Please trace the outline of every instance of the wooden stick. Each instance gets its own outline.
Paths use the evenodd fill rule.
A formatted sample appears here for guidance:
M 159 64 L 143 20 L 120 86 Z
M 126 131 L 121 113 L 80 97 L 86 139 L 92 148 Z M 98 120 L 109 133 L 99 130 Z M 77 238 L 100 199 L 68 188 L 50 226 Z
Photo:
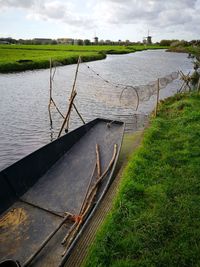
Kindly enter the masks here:
M 99 146 L 100 145 L 96 144 L 96 159 L 95 170 L 97 165 L 97 179 L 99 179 L 101 175 L 101 166 L 100 161 Z M 90 184 L 88 187 L 87 194 L 86 192 L 85 198 L 83 203 L 79 214 L 82 215 L 84 211 L 89 200 L 88 201 L 88 196 L 90 187 L 92 180 L 92 178 Z M 94 175 L 94 172 L 93 173 Z M 93 175 L 92 176 L 93 178 Z
M 52 59 L 50 59 L 50 102 L 52 98 Z
M 115 143 L 114 148 L 114 150 L 112 158 L 107 168 L 104 172 L 99 178 L 93 187 L 94 189 L 95 190 L 91 190 L 89 195 L 90 197 L 89 203 L 88 204 L 82 216 L 82 220 L 77 224 L 76 228 L 73 228 L 73 231 L 71 231 L 72 236 L 71 236 L 65 249 L 62 255 L 62 257 L 66 254 L 68 249 L 72 242 L 79 229 L 87 214 L 96 195 L 97 191 L 97 186 L 107 173 L 108 171 L 111 167 L 114 162 L 117 152 L 117 146 Z M 66 236 L 69 237 L 69 236 L 70 235 Z
M 93 201 L 96 195 L 97 191 L 97 187 L 98 185 L 103 179 L 109 170 L 112 166 L 112 164 L 113 164 L 117 154 L 117 144 L 114 145 L 114 150 L 112 158 L 108 166 L 104 172 L 98 179 L 95 184 L 90 191 L 90 192 L 87 198 L 88 205 L 84 208 L 84 211 L 82 215 L 82 220 L 79 221 L 77 225 L 78 226 L 73 227 L 72 232 L 71 230 L 69 235 L 69 233 L 67 234 L 67 238 L 65 238 L 65 242 L 66 242 L 70 235 L 71 235 L 71 236 L 64 251 L 62 255 L 62 257 L 66 254 L 68 249 L 72 242 L 79 229 L 81 225 L 85 219 Z M 99 151 L 97 148 L 97 153 L 99 153 Z M 99 157 L 98 155 L 97 158 Z M 97 160 L 98 162 L 98 159 Z
M 180 70 L 181 78 L 184 82 L 183 85 L 185 86 L 180 88 L 183 89 L 181 88 L 185 89 L 183 91 L 186 89 L 187 89 L 188 86 L 190 92 L 192 89 L 190 85 L 189 84 L 190 78 L 189 74 L 191 73 L 189 71 L 187 75 L 186 75 L 181 71 Z
M 71 233 L 72 234 L 67 244 L 63 253 L 62 252 L 62 256 L 63 258 L 66 253 L 73 240 L 79 229 L 82 223 L 81 220 L 76 226 Z
M 197 84 L 197 90 L 199 93 L 200 90 L 200 76 Z
M 50 126 L 52 127 L 53 121 L 52 123 L 51 110 L 51 103 L 48 104 L 48 109 L 50 122 Z
M 178 91 L 179 92 L 181 92 L 185 84 L 185 82 L 183 82 L 183 83 Z
M 96 188 L 106 175 L 112 166 L 112 164 L 113 164 L 117 154 L 117 144 L 115 144 L 114 147 L 113 155 L 111 160 L 105 171 L 103 173 L 93 186 L 90 191 L 87 198 L 87 202 L 86 202 L 87 204 L 90 199 L 92 194 Z
M 101 175 L 101 166 L 100 159 L 99 146 L 100 145 L 96 144 L 96 156 L 97 170 L 97 174 L 98 174 L 97 178 L 99 179 Z
M 83 123 L 84 125 L 85 123 L 85 122 L 83 118 L 79 112 L 75 104 L 73 102 L 73 106 L 78 115 Z
M 64 116 L 59 109 L 56 104 L 54 100 L 52 98 L 52 103 L 53 103 L 56 109 L 63 119 L 66 118 Z
M 67 122 L 67 128 L 69 125 L 69 118 L 71 111 L 74 99 L 77 93 L 76 94 L 75 88 L 78 72 L 79 66 L 81 61 L 81 57 L 79 56 L 76 69 L 74 81 L 71 93 L 70 100 L 68 101 L 70 101 L 67 113 L 64 120 L 59 133 L 57 138 L 59 138 L 60 137 L 63 130 Z
M 50 85 L 49 92 L 49 101 L 48 108 L 50 123 L 50 124 L 52 128 L 52 123 L 51 108 L 52 94 L 52 59 L 50 59 L 50 75 L 49 80 L 50 78 L 49 83 L 50 81 L 49 87 Z
M 160 85 L 159 79 L 158 77 L 157 84 L 157 96 L 156 103 L 155 114 L 155 118 L 157 115 L 158 105 L 159 99 Z
M 82 205 L 80 209 L 79 214 L 83 213 L 82 212 L 83 207 L 84 208 L 85 203 L 89 190 L 89 189 L 91 185 L 92 179 L 94 175 L 96 168 L 96 161 L 95 164 L 90 180 L 86 191 L 85 197 L 82 203 Z M 66 243 L 67 240 L 73 229 L 72 228 L 71 232 L 68 232 L 67 235 L 66 235 L 61 243 L 62 244 Z
M 95 165 L 91 176 L 90 181 L 88 185 L 84 199 L 82 203 L 82 205 L 80 209 L 79 214 L 82 214 L 82 212 L 84 208 L 88 193 L 91 185 L 94 174 L 96 169 L 97 164 L 95 161 Z
M 65 237 L 63 239 L 61 243 L 62 245 L 65 244 L 68 238 L 71 234 L 77 225 L 77 222 L 75 222 L 71 227 L 69 230 L 69 231 Z
M 71 94 L 72 95 L 75 90 L 75 87 L 78 73 L 80 62 L 81 64 L 81 57 L 79 56 L 76 69 L 74 81 Z
M 69 104 L 68 110 L 62 125 L 60 131 L 58 135 L 58 139 L 60 137 L 63 130 L 70 114 L 73 102 L 75 97 L 77 93 L 75 92 L 74 92 Z

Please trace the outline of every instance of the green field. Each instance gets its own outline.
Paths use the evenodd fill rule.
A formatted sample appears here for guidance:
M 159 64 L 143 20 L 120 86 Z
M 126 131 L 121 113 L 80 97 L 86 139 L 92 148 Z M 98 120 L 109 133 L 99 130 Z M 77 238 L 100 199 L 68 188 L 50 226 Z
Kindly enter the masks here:
M 94 46 L 60 45 L 0 45 L 0 72 L 4 72 L 21 71 L 34 69 L 45 68 L 49 68 L 49 62 L 50 58 L 58 62 L 63 65 L 72 64 L 77 62 L 79 56 L 81 55 L 82 61 L 89 61 L 102 59 L 106 57 L 106 54 L 124 54 L 151 48 L 152 49 L 164 48 L 165 47 L 155 46 L 144 47 L 143 45 L 138 46 Z
M 162 266 L 179 267 L 200 266 L 200 180 L 200 95 L 196 93 L 186 93 L 168 99 L 159 107 L 158 117 L 151 120 L 150 127 L 146 130 L 143 142 L 137 153 L 133 155 L 123 175 L 118 195 L 115 201 L 113 210 L 108 216 L 103 226 L 99 232 L 95 242 L 92 246 L 89 254 L 84 265 L 86 267 L 102 267 L 106 266 L 119 267 L 152 267 Z

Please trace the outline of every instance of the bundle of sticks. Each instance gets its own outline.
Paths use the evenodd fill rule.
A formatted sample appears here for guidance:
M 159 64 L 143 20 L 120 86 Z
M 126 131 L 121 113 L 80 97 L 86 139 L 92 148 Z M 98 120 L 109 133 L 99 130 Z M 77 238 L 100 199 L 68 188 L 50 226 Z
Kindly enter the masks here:
M 183 82 L 179 90 L 177 91 L 179 92 L 187 90 L 188 87 L 189 91 L 191 91 L 191 89 L 190 85 L 191 79 L 190 72 L 187 72 L 189 73 L 185 75 L 182 71 L 179 71 L 181 78 L 180 78 Z
M 67 252 L 71 244 L 74 239 L 80 228 L 84 222 L 93 204 L 100 184 L 111 168 L 114 162 L 117 155 L 117 144 L 114 145 L 113 154 L 111 159 L 107 167 L 103 173 L 101 171 L 101 166 L 100 157 L 99 146 L 100 145 L 96 144 L 96 160 L 95 164 L 90 180 L 86 193 L 79 212 L 78 215 L 74 215 L 67 212 L 66 211 L 66 215 L 68 215 L 69 220 L 73 221 L 73 224 L 64 238 L 61 243 L 61 244 L 65 246 L 64 252 L 63 252 L 62 256 L 64 256 Z M 94 183 L 93 178 L 97 168 L 97 176 Z

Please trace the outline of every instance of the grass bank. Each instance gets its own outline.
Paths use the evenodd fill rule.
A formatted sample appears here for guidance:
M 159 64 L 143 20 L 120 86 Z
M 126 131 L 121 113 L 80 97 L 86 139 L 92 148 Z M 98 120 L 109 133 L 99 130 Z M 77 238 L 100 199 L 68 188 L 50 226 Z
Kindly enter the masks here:
M 133 155 L 124 173 L 119 192 L 115 201 L 113 210 L 107 218 L 103 226 L 100 230 L 87 258 L 84 267 L 99 267 L 110 266 L 114 267 L 145 266 L 200 266 L 200 224 L 199 220 L 200 216 L 200 185 L 199 181 L 200 163 L 200 95 L 193 93 L 191 94 L 177 95 L 166 100 L 160 107 L 158 117 L 152 120 L 149 129 L 146 130 L 142 144 L 137 153 Z
M 170 52 L 185 53 L 190 53 L 196 55 L 200 55 L 200 47 L 186 46 L 180 46 L 176 47 L 171 47 L 166 51 Z
M 77 62 L 79 56 L 81 56 L 83 61 L 90 61 L 104 59 L 106 56 L 106 54 L 125 54 L 129 53 L 143 50 L 148 49 L 153 49 L 164 48 L 166 47 L 154 46 L 144 47 L 143 45 L 131 46 L 93 46 L 59 45 L 0 45 L 0 72 L 5 73 L 9 72 L 31 70 L 35 69 L 48 68 L 49 66 L 49 59 L 51 58 L 56 61 L 63 65 L 73 64 Z

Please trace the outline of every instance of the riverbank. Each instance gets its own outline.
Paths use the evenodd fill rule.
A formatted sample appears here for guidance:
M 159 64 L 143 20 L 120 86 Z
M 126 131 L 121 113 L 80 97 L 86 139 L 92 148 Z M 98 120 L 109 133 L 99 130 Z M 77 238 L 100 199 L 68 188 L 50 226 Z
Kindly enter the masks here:
M 167 52 L 171 52 L 182 53 L 188 53 L 198 56 L 200 55 L 200 47 L 187 46 L 183 47 L 185 46 L 179 46 L 177 47 L 171 47 L 167 49 Z
M 163 102 L 159 109 L 158 117 L 151 120 L 150 127 L 146 131 L 143 142 L 138 151 L 131 159 L 123 175 L 120 189 L 114 204 L 114 208 L 107 218 L 103 226 L 100 230 L 87 258 L 84 266 L 90 267 L 101 266 L 200 266 L 200 260 L 199 222 L 200 214 L 199 206 L 200 202 L 200 191 L 199 182 L 200 164 L 199 166 L 200 156 L 199 150 L 200 144 L 200 96 L 196 93 L 187 93 L 169 98 Z
M 49 68 L 49 62 L 50 58 L 58 65 L 67 65 L 77 63 L 78 57 L 81 56 L 82 61 L 85 62 L 104 59 L 107 54 L 125 54 L 150 49 L 163 49 L 167 48 L 156 45 L 146 46 L 142 45 L 130 46 L 88 46 L 54 45 L 0 45 L 0 73 L 18 72 L 20 71 Z

